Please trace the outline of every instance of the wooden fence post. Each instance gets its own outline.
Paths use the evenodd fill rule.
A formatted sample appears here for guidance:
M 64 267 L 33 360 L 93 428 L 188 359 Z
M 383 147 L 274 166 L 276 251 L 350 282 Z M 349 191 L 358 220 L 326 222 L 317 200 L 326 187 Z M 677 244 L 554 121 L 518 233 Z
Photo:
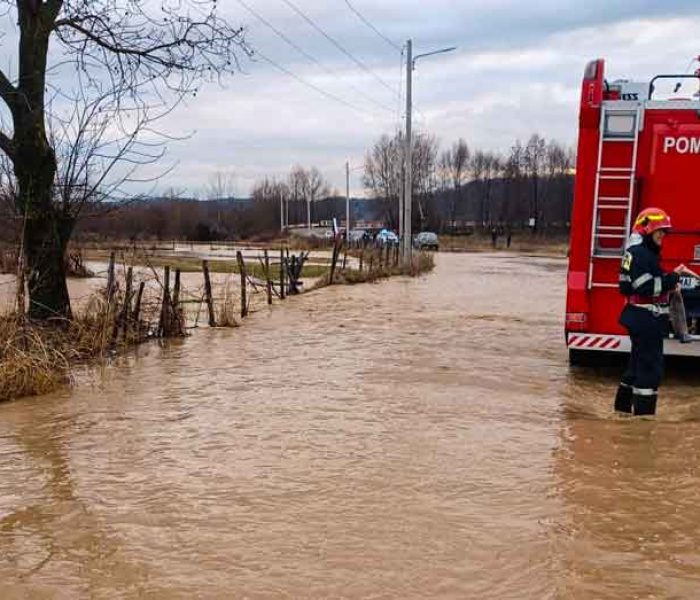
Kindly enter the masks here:
M 110 254 L 108 269 L 108 276 L 106 298 L 109 304 L 111 303 L 115 289 L 115 253 L 113 250 Z
M 145 287 L 145 282 L 141 281 L 139 285 L 139 290 L 137 294 L 136 302 L 133 314 L 133 321 L 137 329 L 137 334 L 140 339 L 140 312 L 142 300 L 143 295 Z
M 26 312 L 26 289 L 24 259 L 21 253 L 18 257 L 17 272 L 17 288 L 16 292 L 17 296 L 17 308 L 18 316 L 22 319 L 24 319 Z
M 280 297 L 283 301 L 286 297 L 285 282 L 285 272 L 286 264 L 284 254 L 284 249 L 280 249 Z
M 337 239 L 334 242 L 332 255 L 330 275 L 329 282 L 332 286 L 338 258 L 339 252 L 339 243 Z
M 131 306 L 133 282 L 133 267 L 130 266 L 127 271 L 126 279 L 124 303 L 121 316 L 121 322 L 122 338 L 126 341 L 128 335 L 129 325 L 129 319 L 131 311 Z
M 269 254 L 267 248 L 264 252 L 266 285 L 267 299 L 268 305 L 272 305 L 273 301 L 272 294 L 272 282 L 270 272 L 270 267 Z
M 209 268 L 207 260 L 203 260 L 202 264 L 205 286 L 205 301 L 208 307 L 209 325 L 211 327 L 216 327 L 216 321 L 212 293 L 212 289 Z
M 171 302 L 170 297 L 170 266 L 164 266 L 163 294 L 160 317 L 158 329 L 158 334 L 160 338 L 168 335 L 170 320 L 170 306 Z
M 244 318 L 248 315 L 247 296 L 247 288 L 246 290 L 247 283 L 246 270 L 244 261 L 241 250 L 239 250 L 236 255 L 240 273 L 241 281 L 241 317 Z

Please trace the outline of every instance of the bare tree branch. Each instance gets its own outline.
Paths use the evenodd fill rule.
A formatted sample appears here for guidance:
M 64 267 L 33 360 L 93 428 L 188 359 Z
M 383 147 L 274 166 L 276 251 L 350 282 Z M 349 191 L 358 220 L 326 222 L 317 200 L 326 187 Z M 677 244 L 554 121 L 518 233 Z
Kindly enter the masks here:
M 0 148 L 8 157 L 13 158 L 15 150 L 13 140 L 4 133 L 0 131 Z
M 18 91 L 10 81 L 2 70 L 0 68 L 0 96 L 8 107 L 12 109 L 16 101 Z

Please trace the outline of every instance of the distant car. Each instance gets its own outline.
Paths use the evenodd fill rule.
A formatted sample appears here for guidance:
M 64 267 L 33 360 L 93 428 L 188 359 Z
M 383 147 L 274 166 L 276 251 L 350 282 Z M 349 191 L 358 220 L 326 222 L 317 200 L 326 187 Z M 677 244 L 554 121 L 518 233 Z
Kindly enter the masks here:
M 327 239 L 331 239 L 335 237 L 335 235 L 333 231 L 331 230 L 326 230 L 324 233 L 324 238 Z
M 383 246 L 386 245 L 398 245 L 399 239 L 397 235 L 393 231 L 389 230 L 383 229 L 376 235 L 375 240 L 376 243 Z
M 422 249 L 426 249 L 438 251 L 439 247 L 439 242 L 437 234 L 433 232 L 421 232 L 414 237 L 413 244 L 415 248 Z
M 355 230 L 350 230 L 349 235 L 349 240 L 352 242 L 360 242 L 366 239 L 367 231 L 360 229 L 353 229 Z

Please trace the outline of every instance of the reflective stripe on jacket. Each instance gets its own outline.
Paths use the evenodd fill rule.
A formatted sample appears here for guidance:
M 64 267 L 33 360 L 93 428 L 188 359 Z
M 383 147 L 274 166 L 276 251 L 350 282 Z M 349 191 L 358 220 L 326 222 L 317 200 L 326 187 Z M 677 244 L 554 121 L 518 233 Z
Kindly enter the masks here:
M 649 238 L 645 238 L 640 244 L 639 239 L 632 239 L 622 260 L 619 278 L 619 288 L 621 293 L 628 298 L 629 303 L 640 304 L 663 304 L 668 303 L 668 292 L 674 290 L 679 281 L 679 275 L 675 273 L 664 273 L 661 268 L 659 252 Z

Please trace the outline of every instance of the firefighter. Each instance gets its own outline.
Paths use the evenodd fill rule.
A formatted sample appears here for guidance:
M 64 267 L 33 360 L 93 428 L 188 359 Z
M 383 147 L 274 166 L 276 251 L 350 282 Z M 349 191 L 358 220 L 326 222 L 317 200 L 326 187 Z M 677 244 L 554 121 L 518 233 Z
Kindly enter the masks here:
M 688 268 L 681 264 L 672 273 L 663 273 L 660 264 L 660 254 L 663 238 L 672 225 L 669 215 L 661 209 L 651 208 L 641 211 L 634 224 L 633 234 L 621 265 L 619 288 L 627 301 L 620 317 L 620 323 L 628 330 L 632 344 L 630 360 L 618 389 L 614 405 L 616 411 L 638 415 L 654 415 L 656 410 L 657 392 L 663 375 L 663 342 L 668 333 L 669 321 L 669 294 L 679 288 L 680 273 L 685 272 Z

